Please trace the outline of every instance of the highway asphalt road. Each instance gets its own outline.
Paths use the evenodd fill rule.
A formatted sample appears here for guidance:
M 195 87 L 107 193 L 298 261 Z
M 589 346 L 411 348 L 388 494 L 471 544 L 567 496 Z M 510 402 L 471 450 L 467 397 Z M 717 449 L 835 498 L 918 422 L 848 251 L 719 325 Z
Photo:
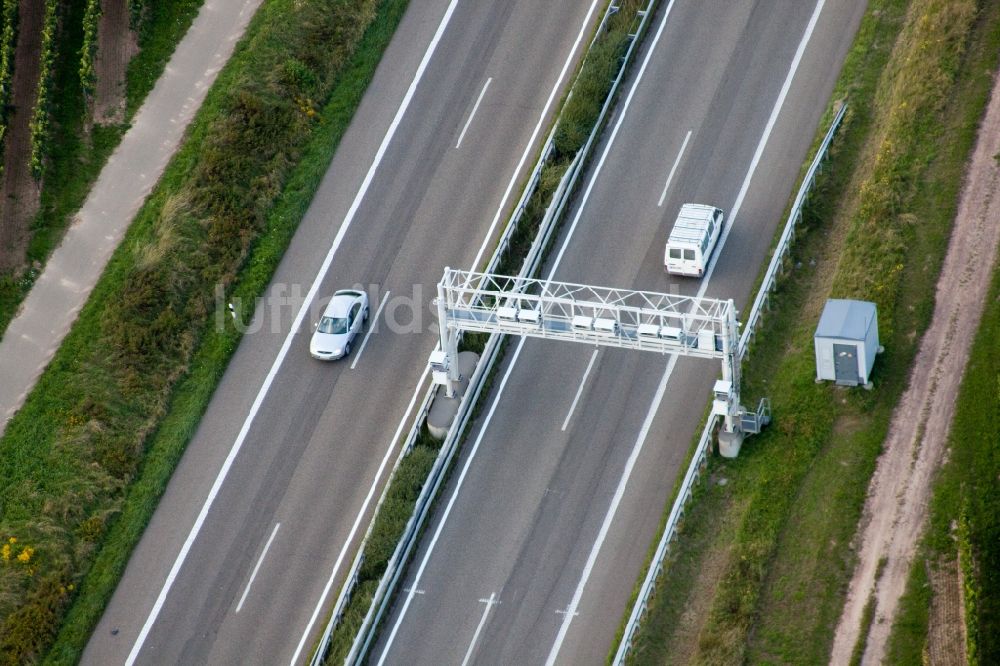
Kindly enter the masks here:
M 305 660 L 336 596 L 397 450 L 398 431 L 437 337 L 429 302 L 444 265 L 471 265 L 518 193 L 516 183 L 531 169 L 552 111 L 598 17 L 597 0 L 478 2 L 470 0 L 413 0 L 272 283 L 269 300 L 259 306 L 255 329 L 244 338 L 83 656 L 85 664 L 278 664 Z M 294 315 L 317 275 L 319 297 L 361 283 L 372 298 L 372 312 L 387 302 L 362 353 L 357 344 L 350 360 L 325 364 L 307 356 L 314 315 L 292 334 Z
M 447 485 L 370 661 L 391 664 L 604 664 L 674 485 L 683 471 L 692 438 L 702 428 L 705 403 L 720 369 L 717 362 L 669 357 L 538 340 L 515 344 Z M 577 203 L 546 273 L 561 281 L 689 294 L 735 299 L 738 308 L 747 307 L 758 275 L 866 5 L 865 1 L 783 0 L 678 0 L 660 7 L 639 60 L 649 55 L 648 68 L 634 67 L 626 97 L 587 178 L 588 188 Z M 662 268 L 663 246 L 681 203 L 690 201 L 719 205 L 729 213 L 730 230 L 712 275 L 700 281 L 667 277 Z

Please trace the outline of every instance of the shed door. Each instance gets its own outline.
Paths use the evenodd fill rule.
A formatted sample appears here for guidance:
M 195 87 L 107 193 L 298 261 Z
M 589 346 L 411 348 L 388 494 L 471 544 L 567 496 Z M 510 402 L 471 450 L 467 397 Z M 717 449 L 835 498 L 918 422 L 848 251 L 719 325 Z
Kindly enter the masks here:
M 859 382 L 858 362 L 856 356 L 857 351 L 855 346 L 839 344 L 834 343 L 833 346 L 835 366 L 835 377 L 837 382 L 850 383 L 857 385 Z

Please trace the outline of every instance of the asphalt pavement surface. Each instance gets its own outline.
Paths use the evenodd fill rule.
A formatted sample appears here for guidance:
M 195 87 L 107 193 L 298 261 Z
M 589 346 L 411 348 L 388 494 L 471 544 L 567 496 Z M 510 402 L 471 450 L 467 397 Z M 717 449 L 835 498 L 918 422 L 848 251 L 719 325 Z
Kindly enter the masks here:
M 721 373 L 717 362 L 587 346 L 535 339 L 514 343 L 434 513 L 371 658 L 373 664 L 602 664 L 607 658 L 675 482 L 683 474 L 693 437 L 700 432 L 712 383 Z M 627 87 L 635 96 L 624 98 L 607 133 L 545 273 L 561 281 L 617 287 L 735 299 L 738 310 L 748 306 L 755 280 L 768 258 L 771 243 L 867 3 L 863 2 L 679 0 L 661 4 Z M 680 205 L 691 201 L 716 205 L 727 211 L 729 232 L 712 275 L 700 281 L 665 275 L 662 264 L 664 244 Z
M 598 17 L 594 1 L 476 3 L 468 0 L 412 0 L 313 202 L 213 399 L 83 656 L 83 663 L 218 664 L 277 664 L 305 660 L 332 606 L 398 448 L 396 435 L 437 338 L 430 302 L 444 265 L 469 265 L 481 254 L 501 209 L 509 212 L 519 191 L 512 179 L 524 179 L 533 162 L 565 83 Z M 336 242 L 339 246 L 318 290 L 322 301 L 339 288 L 363 285 L 372 300 L 372 332 L 363 351 L 356 345 L 350 359 L 326 364 L 308 357 L 308 344 L 315 313 L 291 336 L 293 316 Z M 410 104 L 399 119 L 396 115 L 405 99 Z

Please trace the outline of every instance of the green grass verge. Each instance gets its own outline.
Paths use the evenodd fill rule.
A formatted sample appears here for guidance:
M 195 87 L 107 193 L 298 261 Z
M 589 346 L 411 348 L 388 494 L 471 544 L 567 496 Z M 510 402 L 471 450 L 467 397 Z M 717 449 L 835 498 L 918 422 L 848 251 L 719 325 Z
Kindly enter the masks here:
M 84 6 L 80 3 L 64 3 L 54 66 L 54 92 L 51 102 L 51 123 L 46 160 L 46 176 L 41 194 L 40 209 L 33 222 L 27 256 L 29 267 L 23 273 L 0 275 L 0 338 L 13 317 L 51 252 L 61 239 L 75 212 L 80 208 L 104 165 L 128 128 L 128 123 L 162 72 L 176 45 L 186 32 L 204 0 L 150 0 L 147 19 L 140 26 L 138 43 L 139 51 L 129 64 L 127 71 L 126 92 L 127 107 L 126 122 L 118 125 L 94 126 L 87 130 L 87 110 L 79 74 L 80 50 L 84 39 L 83 22 Z
M 34 548 L 30 561 L 0 568 L 0 663 L 18 663 L 47 654 L 51 664 L 76 662 L 197 423 L 240 338 L 231 323 L 220 329 L 210 325 L 214 284 L 228 284 L 228 293 L 249 304 L 263 291 L 321 179 L 406 6 L 406 0 L 272 0 L 260 10 L 193 121 L 189 135 L 119 247 L 70 334 L 0 442 L 0 476 L 11 482 L 0 490 L 0 537 L 17 537 L 17 548 Z
M 911 665 L 924 664 L 927 644 L 931 598 L 932 594 L 927 573 L 928 563 L 926 557 L 920 556 L 915 559 L 914 566 L 911 570 L 907 583 L 907 588 L 901 600 L 886 649 L 885 663 L 890 664 Z
M 893 407 L 904 387 L 919 338 L 929 322 L 936 282 L 957 200 L 963 170 L 990 87 L 997 49 L 981 48 L 988 35 L 983 19 L 973 26 L 974 2 L 881 0 L 871 4 L 846 63 L 834 98 L 849 96 L 851 107 L 828 168 L 811 200 L 792 258 L 794 278 L 782 281 L 758 339 L 785 340 L 784 345 L 756 346 L 745 373 L 745 393 L 771 395 L 776 423 L 747 446 L 737 461 L 712 460 L 710 473 L 731 479 L 710 513 L 691 513 L 684 530 L 708 529 L 697 521 L 736 519 L 731 540 L 715 543 L 681 538 L 673 558 L 713 564 L 701 581 L 692 581 L 679 568 L 668 570 L 658 586 L 655 603 L 637 643 L 635 663 L 692 662 L 817 663 L 826 661 L 853 561 L 850 543 Z M 852 391 L 814 384 L 812 335 L 825 294 L 873 300 L 879 305 L 881 337 L 888 350 L 877 362 L 874 393 Z M 679 625 L 666 619 L 685 617 Z

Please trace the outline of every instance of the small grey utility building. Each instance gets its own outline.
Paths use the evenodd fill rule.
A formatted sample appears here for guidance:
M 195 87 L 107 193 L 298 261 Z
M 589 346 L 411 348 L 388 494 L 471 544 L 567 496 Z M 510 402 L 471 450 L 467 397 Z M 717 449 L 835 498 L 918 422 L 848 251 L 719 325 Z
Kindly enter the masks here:
M 840 385 L 854 386 L 863 385 L 870 388 L 870 377 L 876 354 L 882 350 L 879 346 L 876 305 L 870 302 L 853 300 L 829 299 L 826 304 L 814 336 L 817 381 L 831 380 Z

